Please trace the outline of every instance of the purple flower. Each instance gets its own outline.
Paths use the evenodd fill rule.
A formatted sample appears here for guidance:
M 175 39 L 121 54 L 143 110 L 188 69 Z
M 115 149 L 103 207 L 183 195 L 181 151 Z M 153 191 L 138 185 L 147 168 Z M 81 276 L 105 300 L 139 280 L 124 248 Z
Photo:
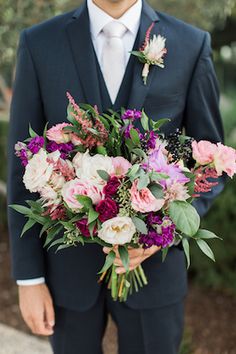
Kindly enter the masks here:
M 154 212 L 150 212 L 152 213 L 149 213 L 147 217 L 147 221 L 148 225 L 159 224 L 163 223 L 162 222 L 162 219 L 160 215 L 154 213 Z
M 27 146 L 31 153 L 34 154 L 38 153 L 41 148 L 43 147 L 44 143 L 44 138 L 41 136 L 37 136 L 33 138 L 32 138 L 28 144 L 28 146 Z
M 122 116 L 120 117 L 124 120 L 128 119 L 134 121 L 140 119 L 142 115 L 142 112 L 135 109 L 133 110 L 128 109 L 130 110 L 126 110 Z
M 128 139 L 131 138 L 130 134 L 130 130 L 135 127 L 131 124 L 130 124 L 126 126 L 124 132 L 125 139 L 126 138 Z
M 154 171 L 158 172 L 163 173 L 169 176 L 169 178 L 165 180 L 166 179 L 158 181 L 164 188 L 167 185 L 173 184 L 174 182 L 177 183 L 185 184 L 189 182 L 189 178 L 186 177 L 178 165 L 173 163 L 169 163 L 160 148 L 159 149 L 154 151 L 149 157 L 148 161 L 143 167 L 150 171 L 154 170 Z
M 149 134 L 149 138 L 147 142 L 147 148 L 150 149 L 155 149 L 156 145 L 156 141 L 158 137 L 158 134 L 153 131 L 152 130 Z
M 155 225 L 154 224 L 152 228 L 150 228 L 147 235 L 142 234 L 139 239 L 139 243 L 143 245 L 145 249 L 146 248 L 150 248 L 154 245 L 160 247 L 165 248 L 172 244 L 174 240 L 175 229 L 175 225 L 174 224 L 170 218 L 165 216 L 164 218 L 163 216 L 162 222 Z
M 51 141 L 47 144 L 46 148 L 49 153 L 56 151 L 60 151 L 62 160 L 63 159 L 66 159 L 71 151 L 74 149 L 74 145 L 71 143 L 61 143 L 59 144 L 53 141 Z
M 26 167 L 28 163 L 28 156 L 27 151 L 26 149 L 22 149 L 22 151 L 21 149 L 18 156 L 20 157 L 21 162 L 24 167 Z

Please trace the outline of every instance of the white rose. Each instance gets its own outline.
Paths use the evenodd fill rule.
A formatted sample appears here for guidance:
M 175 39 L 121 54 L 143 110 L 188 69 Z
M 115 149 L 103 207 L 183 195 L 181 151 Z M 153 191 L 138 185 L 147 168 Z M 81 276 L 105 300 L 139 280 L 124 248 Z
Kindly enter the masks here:
M 104 241 L 110 244 L 116 245 L 120 245 L 131 242 L 132 238 L 136 231 L 135 225 L 130 217 L 125 217 L 127 216 L 119 217 L 119 216 L 108 220 L 103 223 L 101 228 L 98 233 L 98 237 L 102 239 Z
M 75 156 L 73 160 L 73 165 L 74 165 L 76 169 L 76 173 L 77 177 L 81 177 L 90 180 L 94 183 L 98 185 L 104 185 L 105 181 L 98 175 L 97 170 L 104 170 L 110 175 L 114 173 L 114 169 L 111 157 L 105 156 L 99 154 L 93 155 L 95 156 L 90 156 L 88 151 L 87 150 L 85 154 L 80 153 Z
M 63 176 L 53 172 L 50 179 L 50 183 L 53 187 L 54 189 L 58 191 L 58 190 L 62 189 L 62 188 L 65 183 L 65 178 Z
M 40 192 L 40 191 L 46 184 L 49 180 L 53 170 L 53 165 L 48 162 L 47 158 L 47 154 L 45 150 L 40 148 L 39 152 L 32 157 L 26 167 L 24 176 L 23 177 L 23 181 L 25 185 L 26 188 L 31 192 Z

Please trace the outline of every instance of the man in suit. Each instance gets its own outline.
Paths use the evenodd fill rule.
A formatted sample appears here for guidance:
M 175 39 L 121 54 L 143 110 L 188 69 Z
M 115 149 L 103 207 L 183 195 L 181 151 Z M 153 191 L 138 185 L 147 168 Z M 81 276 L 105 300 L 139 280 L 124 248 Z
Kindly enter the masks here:
M 47 121 L 50 126 L 65 121 L 67 102 L 65 92 L 69 91 L 78 102 L 86 102 L 97 105 L 100 113 L 110 108 L 117 110 L 122 106 L 128 108 L 144 109 L 153 119 L 168 117 L 172 120 L 163 128 L 165 133 L 173 132 L 177 128 L 185 128 L 186 134 L 197 139 L 205 139 L 215 142 L 222 141 L 223 135 L 218 103 L 219 94 L 217 82 L 211 58 L 210 35 L 163 13 L 156 12 L 143 0 L 88 0 L 74 12 L 62 15 L 23 31 L 20 40 L 11 115 L 9 147 L 9 175 L 8 179 L 9 203 L 20 203 L 33 197 L 25 190 L 22 181 L 23 170 L 14 154 L 14 145 L 17 140 L 25 140 L 30 122 L 34 130 L 41 134 Z M 102 354 L 101 344 L 108 313 L 112 315 L 118 327 L 119 354 L 177 354 L 182 334 L 184 298 L 187 292 L 186 269 L 184 254 L 181 248 L 173 246 L 163 264 L 157 248 L 152 248 L 143 255 L 143 251 L 130 251 L 131 265 L 135 267 L 142 262 L 149 281 L 148 285 L 128 298 L 125 304 L 112 301 L 106 288 L 97 283 L 97 272 L 104 262 L 104 254 L 98 245 L 89 245 L 70 248 L 58 253 L 53 250 L 48 252 L 43 249 L 43 240 L 38 237 L 39 227 L 35 226 L 21 240 L 19 235 L 24 223 L 23 216 L 10 210 L 9 215 L 13 270 L 13 275 L 19 286 L 20 307 L 24 320 L 35 334 L 50 335 L 54 354 Z M 132 50 L 138 50 L 142 44 L 147 30 L 153 22 L 152 34 L 165 36 L 168 52 L 164 59 L 165 69 L 152 66 L 145 86 L 142 79 L 142 65 L 137 58 L 128 54 Z M 222 183 L 214 191 L 199 199 L 196 206 L 202 216 L 207 210 L 212 200 L 222 189 Z M 120 273 L 125 270 L 119 266 Z

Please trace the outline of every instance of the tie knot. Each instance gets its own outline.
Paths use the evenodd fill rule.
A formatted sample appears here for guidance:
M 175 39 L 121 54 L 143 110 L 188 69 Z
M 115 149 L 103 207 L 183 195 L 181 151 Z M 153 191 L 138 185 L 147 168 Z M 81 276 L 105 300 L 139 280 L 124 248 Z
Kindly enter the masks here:
M 106 25 L 104 26 L 103 31 L 106 37 L 108 38 L 112 38 L 116 37 L 118 38 L 122 38 L 126 31 L 127 31 L 127 27 L 121 23 L 116 21 L 111 21 Z

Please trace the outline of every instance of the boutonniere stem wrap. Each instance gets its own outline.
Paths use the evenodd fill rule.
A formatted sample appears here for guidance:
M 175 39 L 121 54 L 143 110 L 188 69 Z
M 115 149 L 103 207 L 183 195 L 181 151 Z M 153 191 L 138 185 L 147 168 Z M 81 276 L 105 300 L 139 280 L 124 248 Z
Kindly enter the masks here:
M 154 23 L 152 23 L 148 30 L 147 30 L 143 46 L 138 50 L 140 51 L 132 51 L 131 54 L 137 56 L 139 59 L 144 65 L 142 72 L 142 75 L 143 81 L 145 85 L 147 84 L 147 80 L 151 65 L 155 65 L 161 67 L 159 68 L 164 68 L 164 61 L 163 57 L 167 52 L 167 50 L 165 46 L 166 42 L 166 38 L 160 35 L 154 35 L 150 40 L 150 36 L 153 26 L 154 28 Z

